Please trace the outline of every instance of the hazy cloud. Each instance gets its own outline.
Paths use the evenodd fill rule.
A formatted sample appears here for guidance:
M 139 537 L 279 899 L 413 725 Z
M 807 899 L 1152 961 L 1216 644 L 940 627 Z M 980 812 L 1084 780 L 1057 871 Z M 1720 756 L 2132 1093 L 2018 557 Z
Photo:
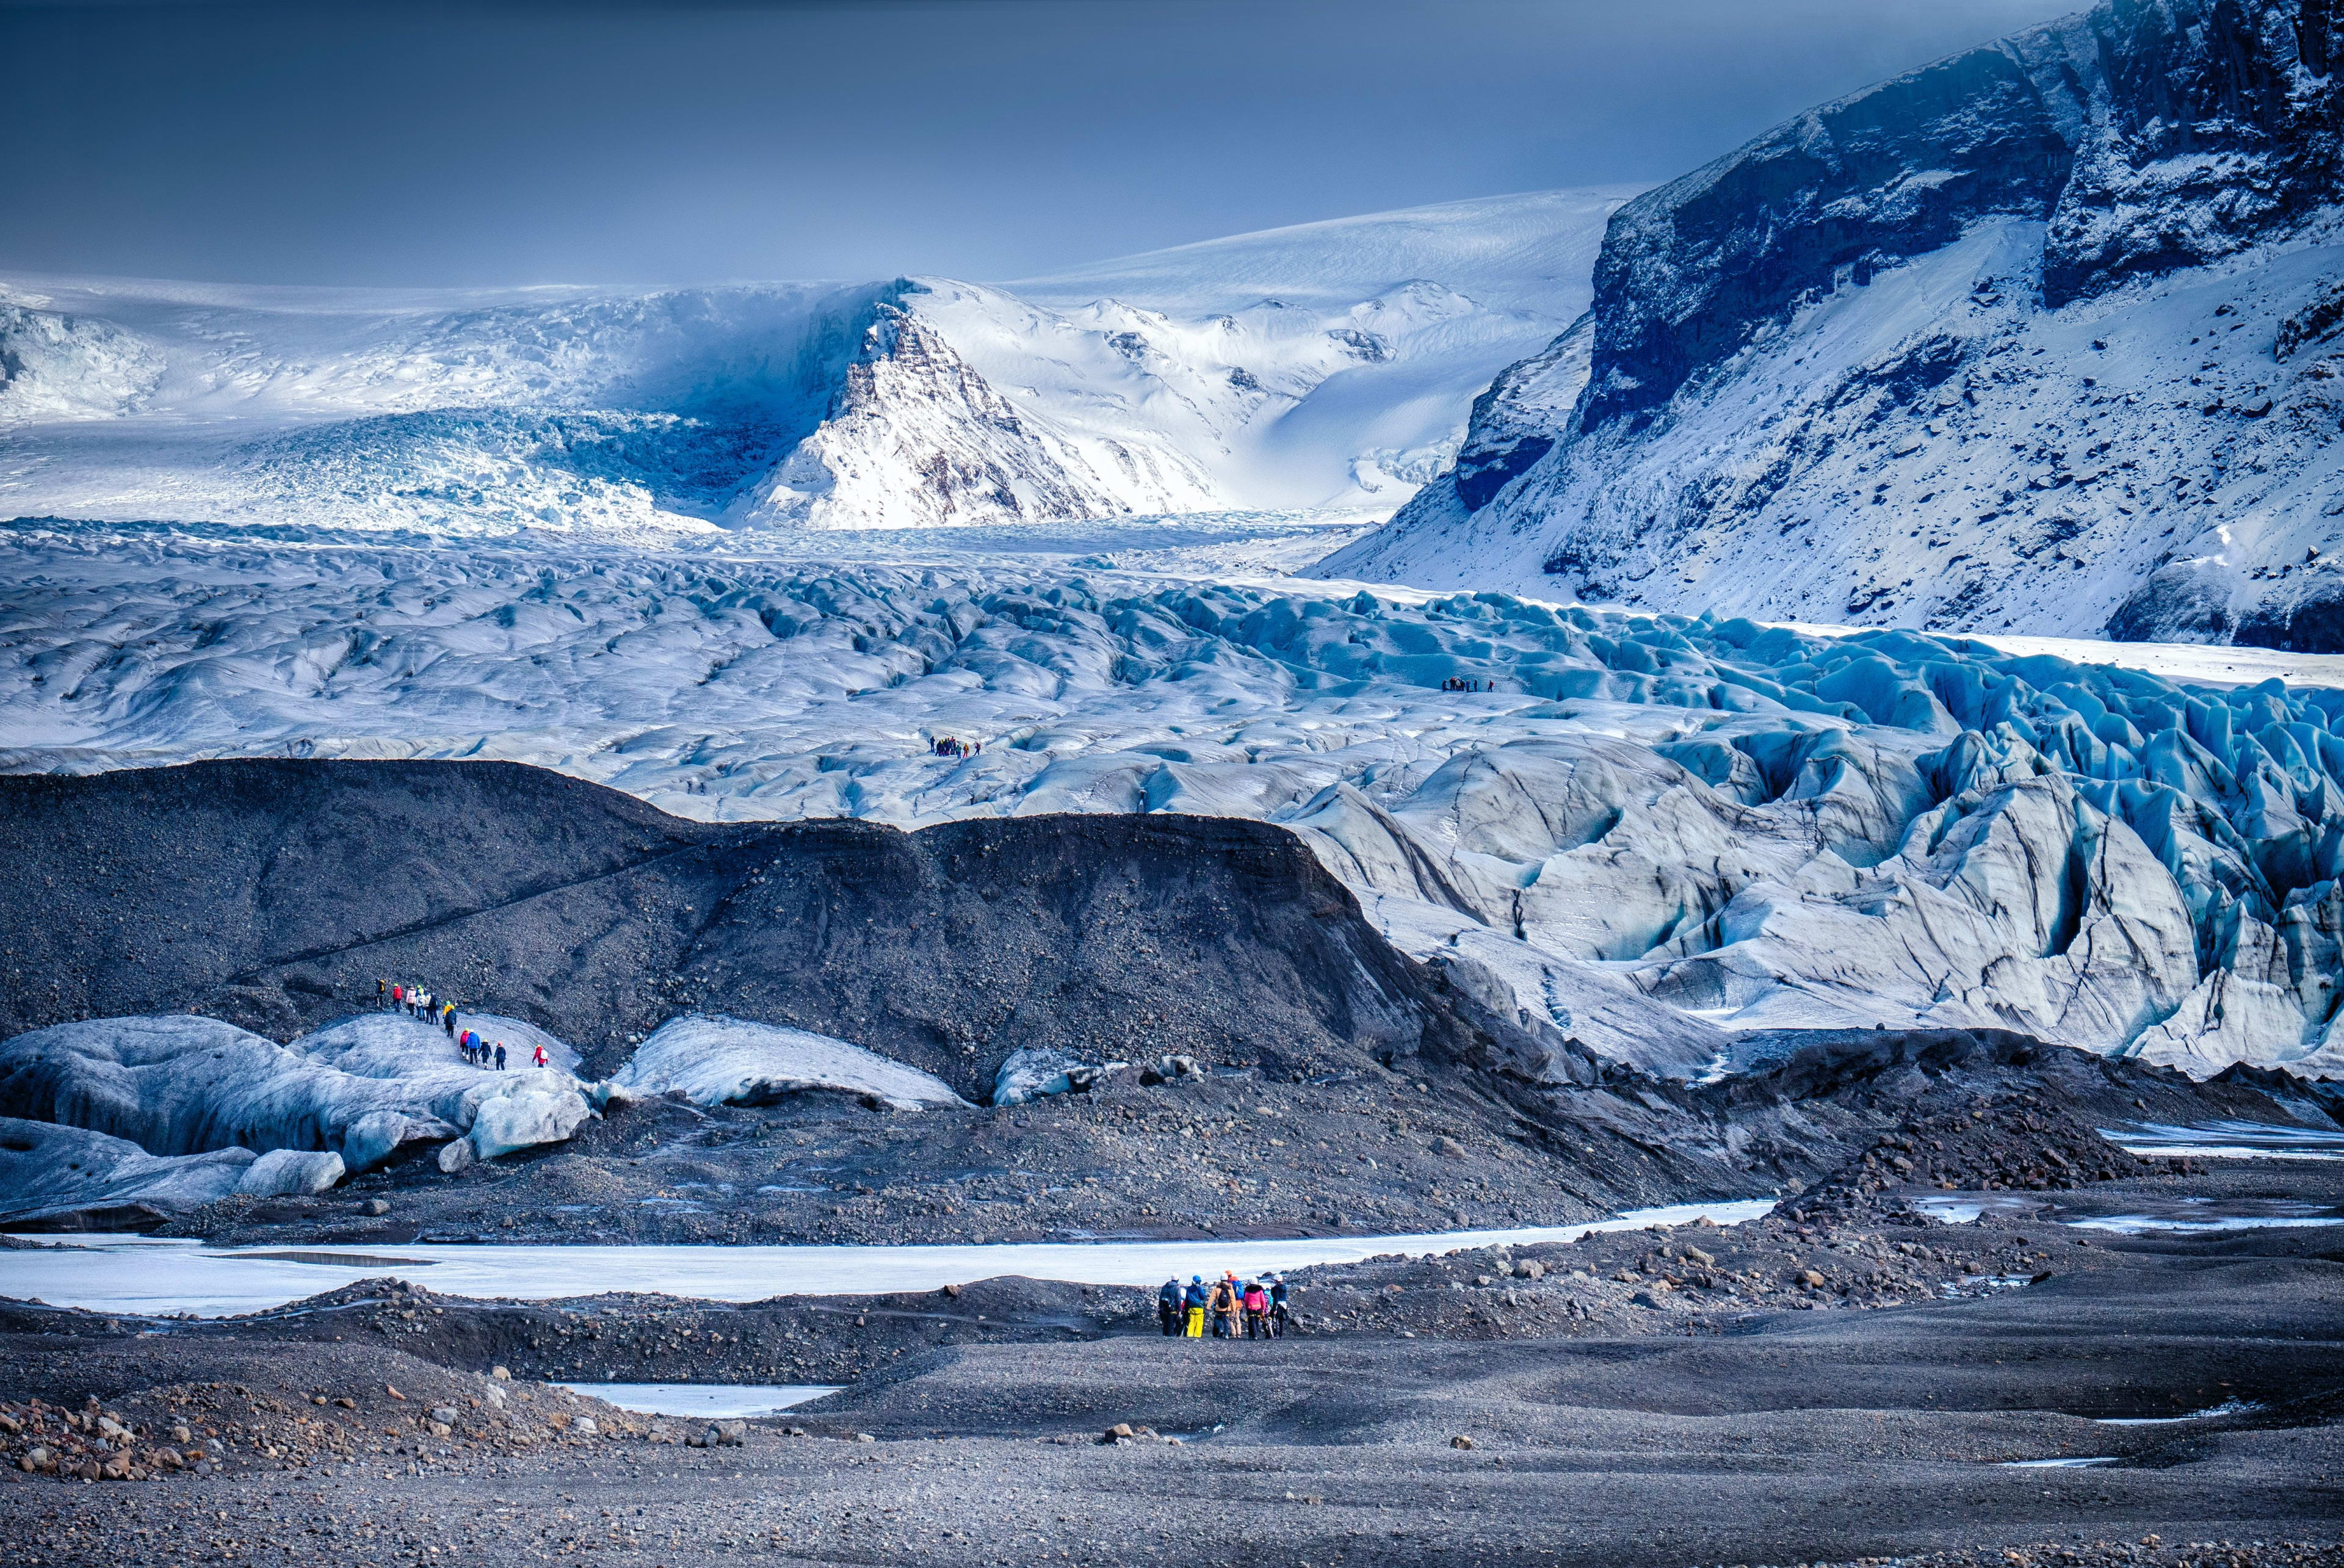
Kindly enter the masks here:
M 872 3 L 308 5 L 85 4 L 0 4 L 0 56 L 12 60 L 8 130 L 0 139 L 0 268 L 287 282 L 410 284 L 873 276 L 926 271 L 993 278 L 1257 228 L 1510 190 L 1672 177 L 1806 106 L 2072 6 L 2044 0 L 1450 0 L 1441 5 L 1312 0 L 875 0 Z

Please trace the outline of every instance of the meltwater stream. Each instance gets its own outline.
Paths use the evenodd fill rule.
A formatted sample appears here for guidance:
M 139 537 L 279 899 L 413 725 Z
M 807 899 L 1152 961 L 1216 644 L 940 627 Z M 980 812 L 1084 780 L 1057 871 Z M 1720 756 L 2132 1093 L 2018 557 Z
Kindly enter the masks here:
M 624 1291 L 742 1302 L 790 1294 L 856 1294 L 921 1290 L 1000 1276 L 1149 1287 L 1172 1275 L 1294 1269 L 1393 1253 L 1425 1254 L 1466 1248 L 1566 1241 L 1597 1231 L 1688 1223 L 1703 1216 L 1723 1226 L 1761 1218 L 1775 1206 L 1772 1198 L 1640 1209 L 1581 1225 L 1405 1235 L 1260 1240 L 909 1246 L 515 1246 L 439 1244 L 359 1249 L 214 1249 L 196 1241 L 125 1237 L 22 1237 L 37 1248 L 0 1251 L 0 1296 L 124 1314 L 222 1316 L 261 1311 L 367 1278 L 395 1274 L 445 1296 L 543 1300 Z

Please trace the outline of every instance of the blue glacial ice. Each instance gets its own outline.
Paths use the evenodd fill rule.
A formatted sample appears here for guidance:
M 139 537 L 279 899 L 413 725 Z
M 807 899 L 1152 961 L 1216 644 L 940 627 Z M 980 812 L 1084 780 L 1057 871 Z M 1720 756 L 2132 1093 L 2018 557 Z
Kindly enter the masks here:
M 22 582 L 0 665 L 0 767 L 85 770 L 225 754 L 498 757 L 563 769 L 700 818 L 856 816 L 909 827 L 976 814 L 1159 811 L 1258 817 L 1300 835 L 1395 943 L 1537 1028 L 1673 1077 L 1706 1071 L 1757 1030 L 1993 1026 L 2210 1076 L 2235 1062 L 2344 1074 L 2344 1039 L 2330 1040 L 2344 967 L 2344 690 L 2261 678 L 2250 650 L 2099 648 L 2109 663 L 1903 631 L 1838 632 L 1291 581 L 1204 583 L 1056 561 L 953 555 L 846 565 L 777 554 L 363 543 L 323 533 L 19 524 L 0 544 Z M 938 755 L 945 736 L 985 743 L 976 755 Z

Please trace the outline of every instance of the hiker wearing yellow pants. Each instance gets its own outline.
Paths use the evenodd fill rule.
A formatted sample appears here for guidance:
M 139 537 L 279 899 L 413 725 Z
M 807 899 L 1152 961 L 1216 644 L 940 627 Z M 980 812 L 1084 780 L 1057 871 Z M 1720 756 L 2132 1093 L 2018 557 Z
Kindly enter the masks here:
M 1184 1296 L 1184 1305 L 1186 1309 L 1186 1338 L 1203 1338 L 1205 1315 L 1208 1299 L 1208 1293 L 1200 1276 L 1192 1276 L 1192 1280 Z

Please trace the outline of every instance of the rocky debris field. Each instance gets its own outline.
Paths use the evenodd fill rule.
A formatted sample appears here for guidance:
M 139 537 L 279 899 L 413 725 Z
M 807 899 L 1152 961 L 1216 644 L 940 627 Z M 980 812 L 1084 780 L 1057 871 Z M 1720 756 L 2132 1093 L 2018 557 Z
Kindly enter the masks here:
M 889 1111 L 839 1095 L 801 1095 L 777 1106 L 694 1108 L 672 1098 L 621 1107 L 540 1157 L 480 1162 L 451 1175 L 423 1160 L 360 1179 L 318 1198 L 225 1200 L 175 1219 L 159 1233 L 239 1242 L 452 1240 L 605 1242 L 962 1242 L 1391 1233 L 1591 1220 L 1616 1209 L 1675 1201 L 1684 1183 L 1633 1139 L 1612 1131 L 1574 1166 L 1553 1159 L 1536 1128 L 1484 1096 L 1379 1070 L 1323 1084 L 1273 1083 L 1254 1073 L 1147 1085 L 1122 1074 L 1089 1091 L 1005 1108 Z M 378 1198 L 391 1205 L 380 1217 L 365 1210 Z M 1695 1189 L 1721 1192 L 1718 1173 Z
M 1886 1194 L 1916 1189 L 1989 1192 L 2069 1189 L 2096 1182 L 2145 1176 L 2157 1169 L 2195 1170 L 2200 1163 L 2188 1158 L 2146 1160 L 2107 1140 L 2090 1121 L 2044 1094 L 2021 1087 L 1986 1095 L 1948 1108 L 1919 1108 L 1874 1139 L 1873 1145 L 1808 1189 L 1788 1207 L 1800 1218 L 1821 1219 L 1876 1208 Z
M 1814 1563 L 1805 1568 L 2328 1568 L 2344 1562 L 2344 1543 L 2313 1540 L 2167 1541 L 2154 1532 L 2136 1541 L 2037 1542 L 2006 1548 L 1860 1560 L 1843 1563 Z M 1735 1564 L 1733 1568 L 1763 1568 L 1767 1565 Z
M 231 1198 L 171 1219 L 159 1232 L 228 1244 L 392 1246 L 413 1241 L 901 1244 L 1399 1234 L 1570 1224 L 1677 1201 L 1805 1193 L 1834 1205 L 1855 1189 L 1914 1186 L 1879 1138 L 1918 1140 L 1937 1180 L 1973 1177 L 1978 1188 L 2022 1190 L 2144 1168 L 2091 1130 L 2139 1119 L 2335 1124 L 2318 1087 L 2243 1069 L 2211 1082 L 1991 1032 L 1866 1032 L 1807 1040 L 1778 1065 L 1701 1087 L 1619 1072 L 1601 1083 L 1542 1089 L 1371 1063 L 1321 1082 L 1292 1083 L 1243 1071 L 1147 1083 L 1135 1071 L 1015 1107 L 887 1110 L 840 1094 L 802 1094 L 766 1107 L 694 1107 L 673 1098 L 617 1105 L 563 1145 L 442 1171 L 430 1159 L 410 1159 L 313 1197 Z
M 510 1561 L 583 1553 L 629 1567 L 737 1562 L 743 1553 L 814 1562 L 995 1564 L 1042 1556 L 1135 1564 L 1228 1551 L 1318 1563 L 1814 1564 L 1897 1560 L 2177 1568 L 2329 1563 L 2344 1510 L 2344 1262 L 2333 1228 L 2087 1234 L 2046 1212 L 1948 1225 L 1894 1210 L 1827 1224 L 1794 1218 L 1603 1234 L 1570 1244 L 1296 1270 L 1298 1331 L 1276 1341 L 1162 1340 L 1144 1291 L 1003 1279 L 924 1294 L 727 1304 L 614 1297 L 546 1303 L 470 1302 L 379 1280 L 242 1320 L 134 1319 L 12 1303 L 0 1315 L 0 1390 L 6 1391 L 0 1522 L 29 1564 L 345 1562 Z M 557 1373 L 581 1381 L 854 1381 L 841 1394 L 737 1427 L 631 1415 L 539 1381 Z M 2344 1199 L 2344 1168 L 2278 1160 L 2035 1197 L 2046 1210 L 2087 1197 L 2121 1205 L 2182 1190 Z

